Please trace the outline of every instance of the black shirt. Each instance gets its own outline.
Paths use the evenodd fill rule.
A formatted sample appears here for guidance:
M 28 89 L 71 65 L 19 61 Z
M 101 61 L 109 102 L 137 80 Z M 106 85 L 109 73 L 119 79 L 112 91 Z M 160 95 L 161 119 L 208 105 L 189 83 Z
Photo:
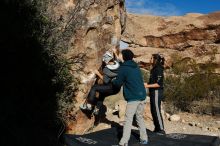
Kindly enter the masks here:
M 164 68 L 161 66 L 156 66 L 152 68 L 150 72 L 150 76 L 149 83 L 150 84 L 158 83 L 160 87 L 158 88 L 153 88 L 156 89 L 163 89 L 163 82 L 164 76 L 163 71 L 164 73 Z

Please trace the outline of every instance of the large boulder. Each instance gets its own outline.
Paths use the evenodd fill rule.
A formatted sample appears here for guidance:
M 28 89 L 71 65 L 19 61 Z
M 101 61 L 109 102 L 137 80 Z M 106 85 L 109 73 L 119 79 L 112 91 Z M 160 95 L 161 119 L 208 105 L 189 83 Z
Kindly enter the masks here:
M 118 114 L 120 121 L 124 121 L 126 109 L 127 103 L 125 100 L 120 100 L 116 102 L 115 105 L 115 110 L 118 111 Z
M 48 18 L 53 21 L 56 27 L 52 29 L 50 33 L 53 34 L 50 40 L 52 41 L 56 40 L 55 47 L 58 48 L 62 47 L 64 50 L 62 56 L 69 64 L 68 72 L 73 77 L 73 81 L 70 87 L 72 87 L 73 93 L 68 100 L 68 102 L 72 100 L 72 103 L 67 103 L 61 99 L 59 102 L 60 113 L 66 123 L 68 133 L 82 134 L 89 128 L 93 126 L 94 118 L 89 118 L 79 110 L 79 105 L 84 102 L 91 87 L 95 81 L 95 75 L 91 71 L 100 68 L 102 61 L 102 56 L 106 50 L 108 50 L 114 47 L 118 47 L 121 37 L 121 33 L 124 31 L 125 27 L 126 12 L 124 4 L 124 0 L 64 0 L 56 1 L 48 0 L 49 4 L 45 2 L 44 6 Z
M 58 16 L 64 15 L 65 17 L 65 12 L 71 10 L 73 14 L 66 16 L 66 20 L 65 26 L 74 24 L 76 26 L 74 30 L 72 30 L 72 38 L 69 42 L 71 49 L 66 53 L 66 57 L 74 60 L 75 64 L 72 64 L 72 75 L 79 80 L 78 87 L 74 98 L 78 100 L 75 105 L 75 113 L 80 114 L 72 121 L 67 122 L 72 124 L 73 127 L 69 129 L 69 133 L 74 133 L 81 134 L 85 132 L 89 128 L 93 126 L 94 118 L 90 119 L 80 111 L 78 111 L 79 105 L 87 95 L 89 91 L 95 80 L 93 75 L 89 74 L 91 70 L 98 69 L 101 65 L 102 60 L 102 56 L 105 51 L 118 46 L 121 38 L 121 33 L 124 31 L 126 14 L 125 13 L 124 0 L 81 0 L 79 1 L 67 0 L 62 3 L 60 2 L 63 7 L 64 13 Z M 54 11 L 58 11 L 61 7 L 59 6 L 54 8 Z

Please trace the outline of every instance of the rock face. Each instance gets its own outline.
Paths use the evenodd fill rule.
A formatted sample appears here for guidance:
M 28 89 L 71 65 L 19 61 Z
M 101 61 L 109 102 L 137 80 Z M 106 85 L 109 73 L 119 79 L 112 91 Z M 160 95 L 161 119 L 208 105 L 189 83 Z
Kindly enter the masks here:
M 88 130 L 93 124 L 94 118 L 89 118 L 79 110 L 79 105 L 87 95 L 95 79 L 94 74 L 90 74 L 90 70 L 97 69 L 101 66 L 103 53 L 110 48 L 118 46 L 121 38 L 121 34 L 125 28 L 125 24 L 126 14 L 124 4 L 124 0 L 25 0 L 21 1 L 11 0 L 3 0 L 1 3 L 1 17 L 5 20 L 1 24 L 1 35 L 0 47 L 4 50 L 1 57 L 6 62 L 1 66 L 6 69 L 2 73 L 4 88 L 3 97 L 1 102 L 3 122 L 5 124 L 10 124 L 10 129 L 7 125 L 3 131 L 6 137 L 13 137 L 19 140 L 12 141 L 7 141 L 7 145 L 27 145 L 34 141 L 36 145 L 57 145 L 52 141 L 58 142 L 57 135 L 60 124 L 62 118 L 67 126 L 68 133 L 72 133 L 81 134 Z M 36 135 L 38 135 L 38 139 L 36 142 Z
M 207 15 L 197 14 L 188 14 L 184 16 L 161 17 L 157 16 L 128 14 L 127 24 L 126 30 L 123 34 L 122 40 L 130 44 L 130 47 L 135 48 L 134 51 L 138 54 L 145 54 L 144 60 L 148 62 L 151 53 L 164 53 L 168 59 L 171 55 L 171 54 L 180 53 L 183 58 L 187 57 L 194 58 L 200 63 L 202 63 L 207 60 L 207 55 L 214 50 L 216 50 L 216 60 L 219 65 L 219 61 L 220 44 L 219 46 L 220 38 L 220 12 L 216 12 Z M 148 47 L 146 48 L 138 49 L 141 47 Z M 143 57 L 138 59 L 143 61 Z
M 141 46 L 150 47 L 154 47 L 169 48 L 179 50 L 195 45 L 199 43 L 199 41 L 212 43 L 219 42 L 220 30 L 220 12 L 216 12 L 208 15 L 196 14 L 189 14 L 184 16 L 162 17 L 156 16 L 140 15 L 128 14 L 127 28 L 123 36 L 123 40 L 129 43 L 133 43 Z
M 125 28 L 125 24 L 126 14 L 124 4 L 124 0 L 62 0 L 58 2 L 54 2 L 47 8 L 47 12 L 50 14 L 50 18 L 60 25 L 56 26 L 56 31 L 60 34 L 60 38 L 68 38 L 64 40 L 66 45 L 65 46 L 67 51 L 64 53 L 64 57 L 71 63 L 70 70 L 71 70 L 71 74 L 76 82 L 72 84 L 77 87 L 72 98 L 76 101 L 75 106 L 72 110 L 67 116 L 74 116 L 74 119 L 66 121 L 68 133 L 82 134 L 92 126 L 93 126 L 94 118 L 89 119 L 88 117 L 79 110 L 79 105 L 83 102 L 95 80 L 95 75 L 90 73 L 91 70 L 97 69 L 101 66 L 102 58 L 103 53 L 113 47 L 118 46 L 121 38 L 121 34 Z M 64 107 L 68 105 L 63 105 Z

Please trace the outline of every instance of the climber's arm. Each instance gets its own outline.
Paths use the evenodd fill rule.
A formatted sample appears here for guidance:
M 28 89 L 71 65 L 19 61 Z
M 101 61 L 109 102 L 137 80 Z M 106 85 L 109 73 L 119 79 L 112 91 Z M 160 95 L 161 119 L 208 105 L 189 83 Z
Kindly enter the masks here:
M 103 80 L 103 76 L 98 70 L 94 70 L 94 73 L 102 80 Z
M 117 59 L 120 63 L 122 60 L 122 56 L 119 50 L 115 48 L 112 48 L 112 50 L 116 58 L 116 61 Z

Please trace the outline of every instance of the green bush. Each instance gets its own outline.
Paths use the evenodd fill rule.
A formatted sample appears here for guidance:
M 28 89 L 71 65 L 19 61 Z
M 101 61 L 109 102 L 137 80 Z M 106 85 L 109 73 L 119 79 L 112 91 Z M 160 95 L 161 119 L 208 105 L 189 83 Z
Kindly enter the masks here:
M 50 75 L 53 91 L 56 96 L 57 101 L 58 105 L 57 115 L 66 122 L 70 118 L 75 118 L 69 116 L 68 113 L 70 113 L 74 107 L 74 93 L 78 88 L 78 81 L 70 72 L 71 61 L 64 57 L 66 52 L 71 48 L 68 45 L 73 33 L 73 27 L 76 25 L 70 25 L 63 30 L 64 31 L 59 31 L 59 28 L 62 23 L 61 21 L 55 20 L 52 16 L 51 12 L 49 12 L 49 8 L 53 7 L 58 2 L 51 0 L 34 0 L 30 1 L 26 0 L 22 0 L 24 1 L 19 4 L 22 9 L 24 6 L 27 7 L 33 11 L 33 15 L 26 18 L 31 19 L 28 28 L 33 38 L 34 36 L 39 43 L 41 48 L 41 59 L 43 63 L 47 66 L 47 69 Z
M 185 111 L 195 113 L 210 113 L 210 109 L 214 108 L 216 105 L 220 106 L 219 97 L 220 77 L 218 73 L 217 75 L 214 71 L 215 68 L 212 65 L 215 59 L 214 57 L 215 51 L 212 52 L 214 53 L 210 55 L 210 60 L 205 63 L 202 68 L 200 64 L 196 64 L 195 60 L 189 58 L 173 57 L 175 61 L 173 66 L 170 70 L 166 71 L 165 84 L 165 92 L 164 90 L 166 109 L 167 111 L 173 113 L 180 111 L 178 110 Z M 211 114 L 216 114 L 213 110 Z

